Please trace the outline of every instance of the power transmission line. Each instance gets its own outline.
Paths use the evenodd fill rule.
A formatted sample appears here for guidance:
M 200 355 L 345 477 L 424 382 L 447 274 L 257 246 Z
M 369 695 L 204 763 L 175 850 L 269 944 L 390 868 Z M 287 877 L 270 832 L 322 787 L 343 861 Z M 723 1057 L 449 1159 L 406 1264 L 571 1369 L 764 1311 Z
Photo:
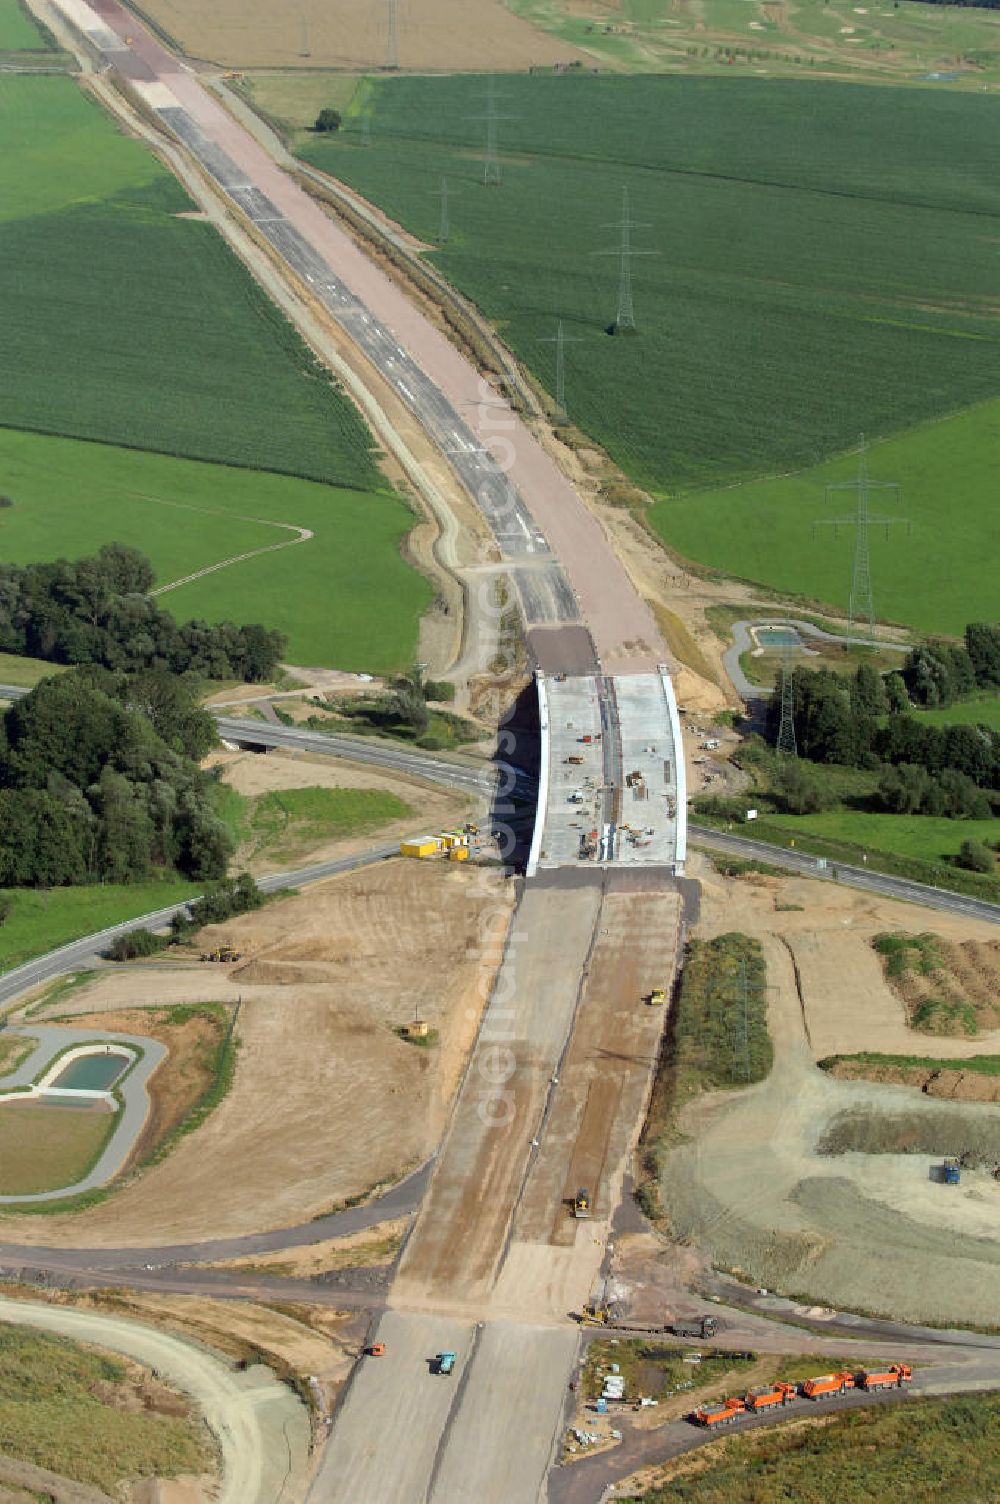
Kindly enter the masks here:
M 851 587 L 849 601 L 848 632 L 849 636 L 860 618 L 867 620 L 869 639 L 875 639 L 875 616 L 871 580 L 869 530 L 871 526 L 884 527 L 887 540 L 892 526 L 905 521 L 908 534 L 911 526 L 907 518 L 875 516 L 870 513 L 870 493 L 875 490 L 893 491 L 899 500 L 902 491 L 897 483 L 872 481 L 868 475 L 866 442 L 863 434 L 860 441 L 858 475 L 855 481 L 826 485 L 826 492 L 854 491 L 858 499 L 855 515 L 823 519 L 814 523 L 814 534 L 817 527 L 832 526 L 836 537 L 840 527 L 855 527 Z
M 653 250 L 637 250 L 632 244 L 632 230 L 649 227 L 633 220 L 631 214 L 628 187 L 622 186 L 622 219 L 605 227 L 619 229 L 621 233 L 620 245 L 613 250 L 596 253 L 603 255 L 613 255 L 618 257 L 620 267 L 618 309 L 615 321 L 609 328 L 609 332 L 616 334 L 636 331 L 632 283 L 632 260 L 635 256 L 659 254 Z
M 397 6 L 398 0 L 387 0 L 388 6 L 388 44 L 386 68 L 391 71 L 395 71 L 399 68 L 397 41 Z
M 556 363 L 555 378 L 555 411 L 554 416 L 557 421 L 566 422 L 567 416 L 565 386 L 565 344 L 570 343 L 581 342 L 580 337 L 565 335 L 563 320 L 558 320 L 556 336 L 542 337 L 541 343 L 555 343 Z
M 432 190 L 432 194 L 440 199 L 440 221 L 438 237 L 439 243 L 446 244 L 450 238 L 450 225 L 449 202 L 454 193 L 449 188 L 447 178 L 442 176 L 440 189 Z
M 777 741 L 777 753 L 797 757 L 797 745 L 794 718 L 793 680 L 790 649 L 785 648 L 781 656 L 780 679 L 781 708 L 780 723 Z
M 497 110 L 497 98 L 495 79 L 491 75 L 487 82 L 486 112 L 482 115 L 466 117 L 472 120 L 485 121 L 485 154 L 483 160 L 483 186 L 500 186 L 503 181 L 503 171 L 499 153 L 499 121 L 517 118 L 509 115 L 500 115 Z

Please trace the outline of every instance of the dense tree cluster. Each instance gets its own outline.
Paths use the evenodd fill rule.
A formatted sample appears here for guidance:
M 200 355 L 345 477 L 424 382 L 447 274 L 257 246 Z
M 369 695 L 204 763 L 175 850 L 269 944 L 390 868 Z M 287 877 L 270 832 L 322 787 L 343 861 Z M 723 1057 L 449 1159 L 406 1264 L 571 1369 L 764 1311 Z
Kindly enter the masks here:
M 884 808 L 890 812 L 988 818 L 993 808 L 984 790 L 1000 790 L 1000 733 L 984 725 L 928 726 L 907 713 L 915 685 L 923 703 L 947 703 L 947 699 L 1000 683 L 1000 628 L 970 625 L 964 647 L 936 644 L 916 649 L 909 655 L 903 677 L 891 674 L 886 680 L 864 663 L 850 679 L 827 669 L 796 668 L 793 677 L 793 709 L 798 753 L 811 762 L 883 770 L 878 791 Z M 803 814 L 829 804 L 830 792 L 804 768 L 787 767 L 778 783 L 788 808 Z M 769 711 L 772 733 L 776 732 L 780 706 L 773 701 Z
M 138 551 L 114 543 L 103 547 L 95 557 L 25 566 L 0 563 L 0 651 L 28 655 L 63 664 L 94 664 L 129 673 L 158 668 L 176 674 L 191 672 L 209 678 L 233 678 L 261 683 L 272 677 L 286 645 L 283 636 L 260 625 L 210 624 L 194 620 L 180 625 L 149 596 L 154 577 L 150 562 Z
M 1000 625 L 971 624 L 966 627 L 964 646 L 936 641 L 918 646 L 908 655 L 903 671 L 903 679 L 911 701 L 922 706 L 946 706 L 979 690 L 1000 691 Z
M 196 706 L 190 688 L 155 672 L 131 680 L 96 669 L 79 669 L 44 681 L 7 711 L 0 722 L 0 887 L 143 881 L 159 869 L 176 869 L 199 881 L 223 876 L 230 846 L 227 830 L 212 811 L 210 780 L 195 763 L 215 738 L 210 718 Z

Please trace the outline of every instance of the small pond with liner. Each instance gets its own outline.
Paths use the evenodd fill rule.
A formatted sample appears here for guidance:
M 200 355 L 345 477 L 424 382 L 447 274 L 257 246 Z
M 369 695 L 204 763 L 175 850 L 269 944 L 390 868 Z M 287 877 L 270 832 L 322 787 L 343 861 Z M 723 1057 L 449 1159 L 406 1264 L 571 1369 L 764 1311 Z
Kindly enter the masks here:
M 49 1087 L 67 1090 L 108 1091 L 132 1063 L 132 1056 L 111 1050 L 77 1056 L 70 1061 L 53 1080 L 47 1083 Z
M 793 627 L 785 625 L 759 626 L 753 629 L 754 635 L 760 647 L 766 649 L 785 647 L 801 647 L 802 639 L 797 630 Z

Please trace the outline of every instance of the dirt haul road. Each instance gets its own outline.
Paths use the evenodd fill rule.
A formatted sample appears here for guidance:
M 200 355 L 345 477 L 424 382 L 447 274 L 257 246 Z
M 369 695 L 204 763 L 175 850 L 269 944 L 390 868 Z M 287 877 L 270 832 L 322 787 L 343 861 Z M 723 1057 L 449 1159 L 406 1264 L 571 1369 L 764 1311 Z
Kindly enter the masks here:
M 128 1320 L 68 1308 L 27 1303 L 0 1297 L 0 1320 L 25 1325 L 103 1347 L 135 1359 L 190 1395 L 198 1406 L 219 1447 L 222 1461 L 222 1480 L 218 1504 L 278 1504 L 290 1479 L 301 1478 L 305 1470 L 310 1439 L 309 1415 L 291 1390 L 262 1365 L 239 1373 L 219 1359 L 161 1331 Z

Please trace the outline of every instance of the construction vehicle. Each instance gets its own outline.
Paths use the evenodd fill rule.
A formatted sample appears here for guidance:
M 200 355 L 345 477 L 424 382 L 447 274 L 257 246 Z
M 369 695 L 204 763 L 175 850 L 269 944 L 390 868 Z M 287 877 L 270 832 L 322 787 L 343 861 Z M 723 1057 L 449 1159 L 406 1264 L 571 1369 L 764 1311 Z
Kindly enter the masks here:
M 731 1397 L 712 1405 L 707 1405 L 694 1410 L 689 1418 L 695 1423 L 707 1427 L 714 1427 L 734 1423 L 746 1410 L 745 1402 L 739 1397 Z
M 773 1384 L 749 1391 L 744 1398 L 744 1404 L 747 1412 L 755 1413 L 790 1404 L 797 1394 L 797 1386 L 793 1383 L 776 1380 Z
M 569 765 L 579 766 L 583 764 L 585 760 L 582 755 L 574 754 L 566 757 L 565 762 Z
M 434 1359 L 434 1372 L 442 1376 L 448 1376 L 452 1374 L 456 1361 L 456 1355 L 454 1351 L 448 1351 L 439 1352 Z
M 608 1324 L 612 1319 L 611 1307 L 607 1304 L 594 1301 L 583 1307 L 579 1319 L 581 1324 L 591 1326 Z
M 912 1381 L 912 1371 L 909 1365 L 902 1363 L 891 1363 L 885 1370 L 863 1371 L 857 1375 L 856 1386 L 866 1391 L 873 1391 L 894 1388 L 902 1388 L 903 1384 Z
M 574 1216 L 578 1219 L 586 1219 L 590 1217 L 592 1204 L 589 1190 L 585 1187 L 580 1187 L 577 1191 L 574 1201 Z
M 835 1397 L 855 1388 L 855 1376 L 850 1372 L 837 1372 L 806 1380 L 801 1387 L 801 1393 L 806 1398 L 818 1400 Z
M 376 1341 L 369 1345 L 366 1349 L 366 1355 L 373 1357 L 381 1357 L 386 1355 L 386 1346 L 384 1342 Z
M 665 1329 L 677 1337 L 708 1339 L 714 1337 L 719 1327 L 716 1318 L 711 1315 L 704 1315 L 700 1318 L 686 1322 L 675 1322 Z
M 959 1184 L 961 1180 L 961 1161 L 956 1158 L 946 1158 L 941 1168 L 941 1181 L 946 1184 Z
M 666 991 L 663 989 L 654 989 L 649 996 L 647 1000 L 649 1006 L 653 1007 L 664 1006 L 666 1001 Z
M 242 954 L 230 946 L 222 946 L 203 954 L 200 959 L 204 962 L 229 963 L 238 961 L 242 959 Z

